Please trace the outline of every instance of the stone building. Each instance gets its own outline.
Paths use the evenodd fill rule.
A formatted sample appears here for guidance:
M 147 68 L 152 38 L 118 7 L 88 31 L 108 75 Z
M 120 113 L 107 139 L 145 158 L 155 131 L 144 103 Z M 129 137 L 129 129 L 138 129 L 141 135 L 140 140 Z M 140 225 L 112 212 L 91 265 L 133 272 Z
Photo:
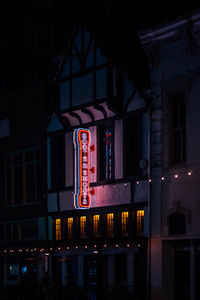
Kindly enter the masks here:
M 140 32 L 141 41 L 148 54 L 151 67 L 151 81 L 154 98 L 151 109 L 151 165 L 150 200 L 149 204 L 150 214 L 150 257 L 148 265 L 148 276 L 151 288 L 152 299 L 199 299 L 200 292 L 198 283 L 199 271 L 199 236 L 200 232 L 199 221 L 199 167 L 200 158 L 199 153 L 199 133 L 200 129 L 199 116 L 200 111 L 199 90 L 199 77 L 200 55 L 199 43 L 200 17 L 198 11 L 176 19 L 172 22 L 163 24 Z

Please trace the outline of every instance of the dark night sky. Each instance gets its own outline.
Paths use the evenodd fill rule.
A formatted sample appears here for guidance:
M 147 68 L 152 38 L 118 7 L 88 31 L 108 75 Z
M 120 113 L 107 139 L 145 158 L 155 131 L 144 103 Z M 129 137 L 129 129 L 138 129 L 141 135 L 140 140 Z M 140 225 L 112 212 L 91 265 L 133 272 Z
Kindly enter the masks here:
M 94 1 L 90 0 L 82 1 L 84 0 L 64 1 L 58 1 L 57 7 L 58 17 L 61 21 L 61 26 L 69 29 L 70 31 L 74 23 L 80 22 L 84 23 L 90 32 L 92 33 L 100 47 L 103 54 L 112 59 L 112 61 L 122 60 L 128 57 L 132 57 L 128 64 L 124 64 L 124 69 L 128 74 L 129 78 L 135 82 L 139 89 L 142 89 L 150 86 L 150 81 L 147 58 L 144 53 L 137 35 L 138 30 L 146 28 L 150 26 L 164 23 L 172 20 L 177 17 L 184 15 L 186 16 L 194 9 L 198 9 L 194 1 L 183 2 L 180 4 L 176 1 L 171 2 L 167 1 L 140 1 L 122 0 L 124 1 L 104 0 L 100 0 Z M 60 18 L 61 14 L 64 17 Z
M 17 86 L 18 84 L 16 79 L 23 76 L 18 75 L 22 65 L 29 66 L 33 61 L 31 68 L 36 68 L 41 79 L 47 77 L 52 78 L 54 70 L 49 69 L 52 54 L 57 54 L 65 51 L 66 42 L 72 31 L 74 25 L 78 23 L 82 22 L 94 37 L 100 47 L 102 52 L 106 57 L 111 58 L 113 62 L 131 57 L 131 60 L 128 64 L 124 63 L 124 69 L 128 74 L 129 78 L 137 83 L 139 90 L 150 86 L 148 71 L 148 61 L 137 36 L 138 30 L 170 21 L 178 16 L 190 14 L 188 13 L 197 8 L 194 1 L 182 2 L 181 5 L 176 1 L 171 2 L 167 1 L 137 1 L 125 0 L 121 1 L 107 0 L 75 0 L 71 1 L 67 0 L 51 0 L 30 1 L 26 0 L 16 1 L 11 0 L 1 4 L 1 7 L 6 6 L 9 18 L 7 25 L 9 35 L 9 30 L 14 33 L 8 48 L 5 52 L 9 57 L 10 64 L 13 71 L 8 74 L 14 78 L 8 80 Z M 47 22 L 56 26 L 56 44 L 54 51 L 50 55 L 40 52 L 40 56 L 35 54 L 30 47 L 24 51 L 20 47 L 19 43 L 20 29 L 23 35 L 23 27 L 26 28 L 26 23 L 19 24 L 25 19 L 28 20 L 33 16 L 38 22 L 43 23 Z M 50 3 L 52 8 L 47 11 L 45 3 Z M 45 4 L 41 6 L 37 6 L 37 1 Z M 17 76 L 13 75 L 15 70 L 17 70 Z M 33 38 L 29 33 L 30 39 Z M 39 33 L 41 29 L 37 29 Z M 23 75 L 25 79 L 28 77 Z

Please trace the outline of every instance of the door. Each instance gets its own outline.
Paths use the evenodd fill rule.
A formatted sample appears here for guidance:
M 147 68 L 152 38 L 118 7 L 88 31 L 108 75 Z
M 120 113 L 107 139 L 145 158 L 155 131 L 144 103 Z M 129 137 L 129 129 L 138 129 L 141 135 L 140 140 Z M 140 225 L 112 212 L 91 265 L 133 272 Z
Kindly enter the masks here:
M 190 255 L 189 251 L 183 251 L 177 250 L 175 254 L 175 285 L 174 290 L 175 292 L 174 299 L 189 300 L 189 293 L 190 267 Z

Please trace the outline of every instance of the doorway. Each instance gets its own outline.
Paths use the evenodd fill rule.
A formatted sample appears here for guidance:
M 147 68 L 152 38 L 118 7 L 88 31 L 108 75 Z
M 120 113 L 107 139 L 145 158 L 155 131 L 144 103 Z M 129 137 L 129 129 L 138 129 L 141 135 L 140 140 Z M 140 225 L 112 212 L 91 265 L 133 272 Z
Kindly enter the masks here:
M 190 254 L 188 250 L 186 251 L 177 250 L 175 253 L 175 273 L 174 292 L 174 299 L 176 299 L 189 300 L 190 294 L 189 288 L 190 280 Z

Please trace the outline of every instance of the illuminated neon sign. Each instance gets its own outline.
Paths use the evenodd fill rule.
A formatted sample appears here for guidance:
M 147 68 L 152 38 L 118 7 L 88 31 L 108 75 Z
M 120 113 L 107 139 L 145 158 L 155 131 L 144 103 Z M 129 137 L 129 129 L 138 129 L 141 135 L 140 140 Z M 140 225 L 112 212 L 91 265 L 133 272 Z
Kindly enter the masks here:
M 79 129 L 75 129 L 73 135 L 74 148 L 75 156 L 75 174 L 74 178 L 75 178 L 74 186 L 75 190 L 74 195 L 74 204 L 75 208 L 81 208 L 79 209 L 89 208 L 90 206 L 89 184 L 89 161 L 90 137 L 91 133 L 88 129 L 84 129 L 80 128 Z

